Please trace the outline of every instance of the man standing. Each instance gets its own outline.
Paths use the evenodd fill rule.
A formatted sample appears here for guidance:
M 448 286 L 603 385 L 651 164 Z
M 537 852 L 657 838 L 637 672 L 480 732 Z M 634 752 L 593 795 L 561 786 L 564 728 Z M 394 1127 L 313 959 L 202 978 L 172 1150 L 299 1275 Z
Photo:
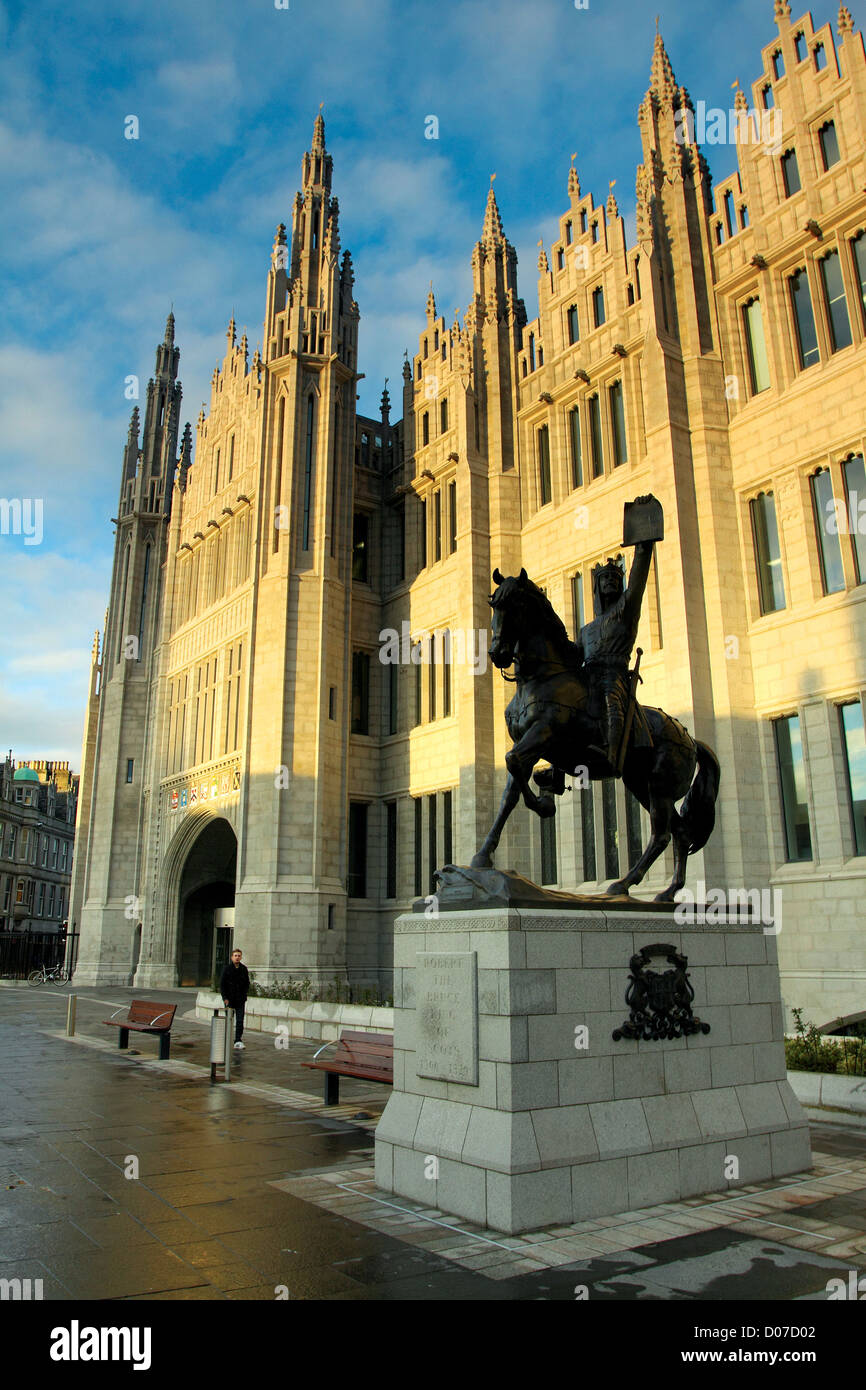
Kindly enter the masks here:
M 242 951 L 236 947 L 232 952 L 230 961 L 223 970 L 220 982 L 220 991 L 226 1008 L 233 1008 L 235 1012 L 235 1050 L 244 1049 L 242 1038 L 244 1026 L 245 1003 L 250 989 L 250 979 L 248 970 L 242 963 Z

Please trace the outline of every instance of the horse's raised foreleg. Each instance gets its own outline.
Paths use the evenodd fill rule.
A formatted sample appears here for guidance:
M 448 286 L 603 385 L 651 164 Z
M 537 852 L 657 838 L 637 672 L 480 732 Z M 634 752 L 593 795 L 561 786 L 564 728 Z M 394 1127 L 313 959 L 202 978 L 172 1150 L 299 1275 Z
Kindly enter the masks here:
M 543 818 L 555 815 L 556 805 L 553 794 L 547 793 L 539 797 L 532 790 L 529 780 L 536 763 L 547 756 L 553 737 L 553 730 L 548 720 L 540 720 L 531 726 L 506 755 L 505 761 L 508 771 L 514 779 L 527 807 Z
M 509 773 L 506 782 L 498 813 L 492 827 L 478 852 L 471 861 L 471 868 L 492 868 L 492 858 L 499 843 L 504 826 L 520 798 L 520 790 L 513 776 Z
M 640 882 L 652 864 L 666 848 L 671 839 L 670 822 L 673 811 L 673 802 L 665 798 L 651 801 L 650 808 L 651 837 L 645 850 L 637 862 L 623 878 L 612 883 L 606 891 L 607 896 L 619 896 L 627 892 L 631 886 Z M 663 900 L 661 895 L 655 900 Z

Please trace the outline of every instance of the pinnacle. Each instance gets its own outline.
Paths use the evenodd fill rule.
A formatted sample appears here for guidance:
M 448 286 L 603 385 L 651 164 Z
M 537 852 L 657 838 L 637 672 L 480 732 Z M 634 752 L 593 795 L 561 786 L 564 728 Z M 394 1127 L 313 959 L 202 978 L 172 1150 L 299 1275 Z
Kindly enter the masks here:
M 848 6 L 844 4 L 840 4 L 837 25 L 838 34 L 841 39 L 843 37 L 854 32 L 854 21 L 850 10 Z
M 426 313 L 429 320 L 435 320 L 436 316 L 436 303 L 432 284 L 432 280 L 426 302 Z
M 492 183 L 489 190 L 482 233 L 482 241 L 486 242 L 499 243 L 505 240 L 502 222 Z
M 323 153 L 325 150 L 325 126 L 320 106 L 320 109 L 315 119 L 311 152 Z
M 662 99 L 671 96 L 676 88 L 676 81 L 671 63 L 660 32 L 656 32 L 652 59 L 650 83 L 650 92 Z
M 175 318 L 172 310 L 170 311 L 166 323 L 164 342 L 165 345 L 170 347 L 174 345 L 175 333 Z

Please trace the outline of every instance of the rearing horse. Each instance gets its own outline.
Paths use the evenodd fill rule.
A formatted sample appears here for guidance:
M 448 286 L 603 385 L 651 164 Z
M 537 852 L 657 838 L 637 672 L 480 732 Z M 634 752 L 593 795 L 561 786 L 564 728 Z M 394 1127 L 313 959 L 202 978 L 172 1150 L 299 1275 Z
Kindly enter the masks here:
M 492 576 L 497 587 L 489 600 L 493 611 L 490 659 L 501 671 L 513 665 L 517 691 L 504 713 L 513 746 L 506 756 L 507 781 L 496 819 L 471 866 L 489 868 L 505 823 L 520 798 L 540 817 L 554 816 L 556 808 L 553 792 L 564 789 L 563 775 L 574 775 L 577 766 L 585 767 L 591 781 L 611 775 L 609 765 L 587 750 L 604 742 L 577 649 L 548 600 L 522 569 L 519 576 L 503 578 L 497 569 Z M 670 902 L 684 885 L 687 856 L 704 847 L 713 829 L 720 774 L 719 762 L 709 746 L 692 738 L 681 723 L 658 708 L 642 707 L 652 738 L 652 747 L 640 748 L 628 743 L 621 777 L 626 787 L 650 814 L 651 839 L 636 863 L 606 890 L 609 896 L 620 896 L 642 880 L 650 866 L 673 839 L 675 863 L 673 880 L 654 900 Z M 548 761 L 552 768 L 534 775 L 543 795 L 536 795 L 528 783 L 537 761 Z M 678 813 L 674 803 L 685 797 Z

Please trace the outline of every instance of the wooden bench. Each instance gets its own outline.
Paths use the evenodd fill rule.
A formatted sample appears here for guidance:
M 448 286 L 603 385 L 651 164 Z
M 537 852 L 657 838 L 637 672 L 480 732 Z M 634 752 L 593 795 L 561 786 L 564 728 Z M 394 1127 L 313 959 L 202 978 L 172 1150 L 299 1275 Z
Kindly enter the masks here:
M 177 1005 L 169 1005 L 142 1000 L 133 1000 L 129 1006 L 126 1015 L 118 1020 L 116 1016 L 120 1009 L 108 1020 L 103 1021 L 106 1025 L 119 1027 L 119 1049 L 128 1048 L 129 1032 L 134 1031 L 154 1034 L 159 1037 L 159 1058 L 164 1061 L 170 1057 L 170 1032 Z
M 334 1046 L 334 1041 L 326 1043 L 316 1053 L 312 1061 L 301 1063 L 305 1067 L 325 1071 L 325 1086 L 324 1097 L 326 1106 L 339 1104 L 339 1078 L 344 1076 L 393 1085 L 393 1035 L 352 1031 L 343 1031 L 336 1045 L 336 1050 L 332 1056 L 321 1061 L 317 1060 L 325 1048 Z

